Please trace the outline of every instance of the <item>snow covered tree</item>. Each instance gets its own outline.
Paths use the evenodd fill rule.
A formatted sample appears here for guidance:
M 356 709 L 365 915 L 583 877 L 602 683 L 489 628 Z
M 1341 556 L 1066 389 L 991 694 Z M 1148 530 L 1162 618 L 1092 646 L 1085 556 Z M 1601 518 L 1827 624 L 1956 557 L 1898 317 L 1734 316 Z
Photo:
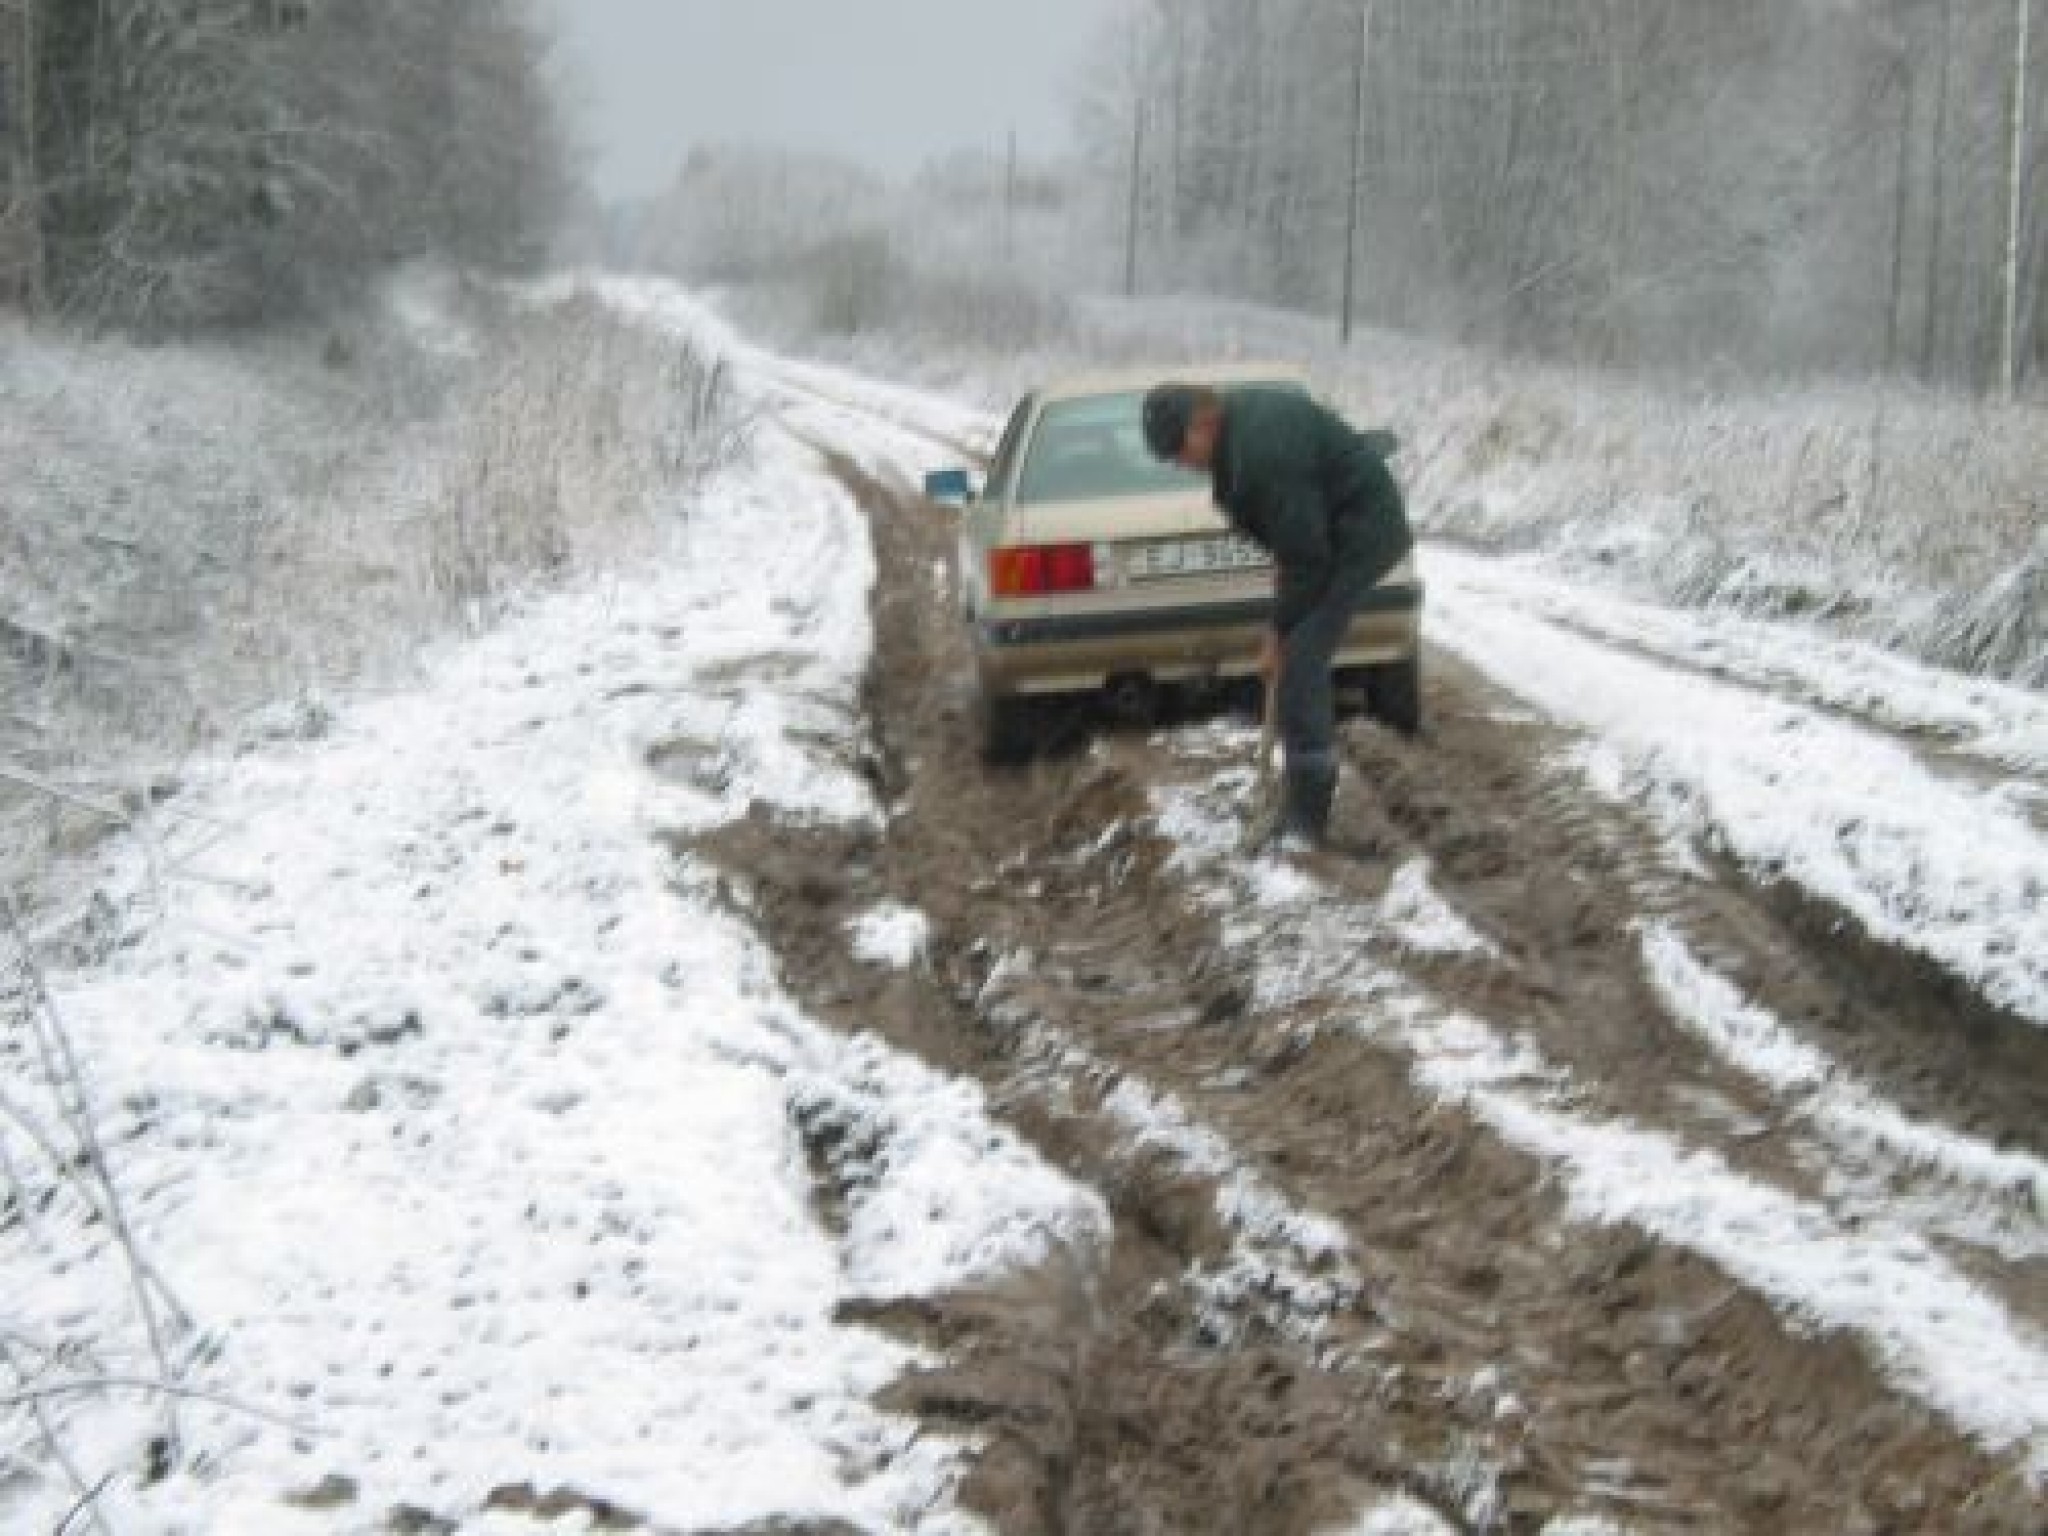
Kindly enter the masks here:
M 0 303 L 12 302 L 32 307 L 39 303 L 42 267 L 37 203 L 35 69 L 38 0 L 8 0 L 0 5 Z
M 1794 371 L 1906 369 L 1991 384 L 2006 331 L 2018 335 L 2021 365 L 2043 354 L 2044 229 L 2038 216 L 2044 93 L 2025 33 L 2036 0 L 1964 5 L 1952 0 L 1381 0 L 1373 0 L 1361 135 L 1354 106 L 1366 0 L 1272 0 L 1253 9 L 1225 0 L 1129 0 L 1105 35 L 1082 127 L 1104 234 L 1135 204 L 1146 286 L 1200 286 L 1306 308 L 1338 308 L 1350 247 L 1361 317 L 1548 354 L 1685 365 L 1716 359 Z M 1135 199 L 1125 170 L 1138 113 L 1148 124 Z M 1355 241 L 1346 237 L 1354 194 L 1360 214 Z
M 427 8 L 389 0 L 95 0 L 47 7 L 35 50 L 41 227 L 52 296 L 64 310 L 87 320 L 164 327 L 254 319 L 293 307 L 389 258 L 440 249 L 467 260 L 518 263 L 538 255 L 566 186 L 562 135 L 544 78 L 545 44 L 518 0 L 445 0 Z

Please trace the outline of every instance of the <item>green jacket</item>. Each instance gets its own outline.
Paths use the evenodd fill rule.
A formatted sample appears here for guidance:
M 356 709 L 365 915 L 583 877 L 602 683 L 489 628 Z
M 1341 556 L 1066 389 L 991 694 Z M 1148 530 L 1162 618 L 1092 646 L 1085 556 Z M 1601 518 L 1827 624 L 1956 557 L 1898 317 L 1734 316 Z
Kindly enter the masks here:
M 1233 525 L 1272 555 L 1278 567 L 1274 623 L 1284 634 L 1340 584 L 1361 595 L 1411 551 L 1412 539 L 1400 490 L 1383 459 L 1395 442 L 1389 433 L 1359 433 L 1305 393 L 1271 388 L 1242 388 L 1224 391 L 1224 416 L 1211 469 L 1215 501 Z

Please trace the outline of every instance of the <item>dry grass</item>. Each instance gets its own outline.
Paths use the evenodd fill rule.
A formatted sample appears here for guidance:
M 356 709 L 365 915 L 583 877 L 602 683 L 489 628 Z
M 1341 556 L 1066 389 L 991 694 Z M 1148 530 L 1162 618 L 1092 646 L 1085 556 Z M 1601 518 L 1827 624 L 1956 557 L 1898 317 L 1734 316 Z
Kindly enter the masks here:
M 423 641 L 452 629 L 490 624 L 518 594 L 633 555 L 664 519 L 684 515 L 692 486 L 737 445 L 741 429 L 723 363 L 578 300 L 527 308 L 483 289 L 449 294 L 451 332 L 429 344 L 371 319 L 342 334 L 211 350 L 149 351 L 16 333 L 0 367 L 0 455 L 36 468 L 9 486 L 0 529 L 0 668 L 7 704 L 0 716 L 0 881 L 34 898 L 43 875 L 172 788 L 189 753 L 255 735 L 317 733 L 334 689 L 399 677 Z
M 1477 397 L 1440 372 L 1433 382 L 1441 409 L 1417 411 L 1430 452 L 1414 469 L 1418 504 L 1433 530 L 1487 547 L 1537 549 L 1581 570 L 1597 568 L 1670 601 L 1806 622 L 1964 672 L 2048 686 L 2048 416 L 2040 400 L 2011 404 L 1874 386 L 1701 393 L 1655 382 L 1634 387 L 1589 375 L 1530 370 L 1504 373 Z M 1392 392 L 1381 375 L 1374 397 L 1386 402 Z

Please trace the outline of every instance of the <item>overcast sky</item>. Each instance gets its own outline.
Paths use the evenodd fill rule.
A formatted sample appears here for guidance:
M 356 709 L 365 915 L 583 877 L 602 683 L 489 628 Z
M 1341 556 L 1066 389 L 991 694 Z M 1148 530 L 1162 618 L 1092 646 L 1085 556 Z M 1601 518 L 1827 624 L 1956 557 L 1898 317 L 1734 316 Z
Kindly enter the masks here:
M 1116 0 L 541 0 L 541 12 L 554 18 L 564 42 L 563 60 L 601 192 L 611 195 L 642 195 L 662 188 L 693 145 L 741 140 L 840 152 L 890 172 L 910 171 L 933 156 L 968 146 L 1000 151 L 1014 127 L 1022 154 L 1038 158 L 1066 148 L 1074 83 L 1090 44 L 1115 8 Z

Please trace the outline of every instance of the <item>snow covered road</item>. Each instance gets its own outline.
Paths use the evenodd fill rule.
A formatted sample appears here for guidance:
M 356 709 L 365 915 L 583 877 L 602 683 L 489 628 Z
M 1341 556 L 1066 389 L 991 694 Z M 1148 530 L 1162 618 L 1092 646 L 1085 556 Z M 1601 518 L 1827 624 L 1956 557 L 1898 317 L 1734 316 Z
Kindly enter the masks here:
M 1512 1012 L 1485 1025 L 1428 995 L 1404 997 L 1388 969 L 1359 972 L 1361 937 L 1390 931 L 1394 948 L 1500 953 L 1432 890 L 1427 858 L 1404 863 L 1374 902 L 1347 905 L 1345 883 L 1233 867 L 1235 767 L 1164 794 L 1159 830 L 1195 871 L 1219 864 L 1239 942 L 1262 968 L 1291 953 L 1287 972 L 1262 984 L 1267 998 L 1357 996 L 1368 1033 L 1403 1038 L 1417 1079 L 1560 1172 L 1577 1219 L 1634 1227 L 1704 1257 L 1766 1299 L 1795 1330 L 1861 1335 L 1884 1374 L 1985 1444 L 2018 1455 L 2036 1481 L 2048 1470 L 2048 1351 L 2041 1334 L 2039 1265 L 2048 1254 L 2048 1166 L 2038 1147 L 2038 1079 L 2021 1093 L 2005 1130 L 1975 1131 L 1969 1102 L 1903 1104 L 1722 972 L 1761 958 L 1693 949 L 1683 915 L 1722 858 L 1754 887 L 1785 886 L 1878 946 L 1947 974 L 1995 1012 L 2031 1062 L 2048 1019 L 2048 850 L 2037 812 L 2048 799 L 2048 707 L 2029 692 L 1974 682 L 1783 626 L 1661 610 L 1558 580 L 1523 564 L 1430 550 L 1431 635 L 1552 723 L 1551 774 L 1643 820 L 1652 840 L 1607 872 L 1632 917 L 1618 944 L 1666 1029 L 1705 1050 L 1699 1082 L 1674 1061 L 1663 1094 L 1707 1107 L 1665 1126 L 1669 1106 L 1635 1101 L 1619 1119 L 1587 1112 L 1585 1068 L 1551 1062 Z M 1226 729 L 1220 739 L 1189 737 L 1194 765 L 1245 762 L 1249 740 Z M 1753 1148 L 1765 1123 L 1784 1144 L 1789 1186 L 1761 1176 Z M 1966 1064 L 1979 1020 L 1964 1012 L 1951 1017 L 1949 1054 Z M 1972 1277 L 1973 1253 L 2007 1260 L 2006 1284 L 1985 1292 Z M 858 399 L 857 381 L 830 377 L 819 387 L 837 407 Z M 906 420 L 892 391 L 889 422 Z M 914 482 L 916 458 L 895 473 Z
M 1363 856 L 1291 865 L 1233 851 L 1252 730 L 1227 716 L 1117 733 L 1025 775 L 990 775 L 968 750 L 959 632 L 931 575 L 951 532 L 908 488 L 993 425 L 961 406 L 761 353 L 663 285 L 606 283 L 609 303 L 724 348 L 762 412 L 751 457 L 680 514 L 661 570 L 532 603 L 497 633 L 439 656 L 419 690 L 350 704 L 322 727 L 215 764 L 161 811 L 156 854 L 108 867 L 104 960 L 8 983 L 29 1030 L 8 1036 L 0 1267 L 9 1277 L 0 1526 L 47 1530 L 88 1503 L 117 1532 L 532 1531 L 539 1522 L 676 1532 L 1162 1530 L 1295 1533 L 1814 1529 L 1823 1509 L 1905 1529 L 2025 1530 L 2048 1477 L 2048 1182 L 2040 1068 L 2048 1064 L 2048 713 L 2041 701 L 1772 628 L 1645 608 L 1514 563 L 1428 550 L 1431 731 L 1419 745 L 1354 726 L 1340 826 Z M 36 1157 L 58 1021 L 83 1062 L 164 1341 L 158 1358 L 100 1195 Z

